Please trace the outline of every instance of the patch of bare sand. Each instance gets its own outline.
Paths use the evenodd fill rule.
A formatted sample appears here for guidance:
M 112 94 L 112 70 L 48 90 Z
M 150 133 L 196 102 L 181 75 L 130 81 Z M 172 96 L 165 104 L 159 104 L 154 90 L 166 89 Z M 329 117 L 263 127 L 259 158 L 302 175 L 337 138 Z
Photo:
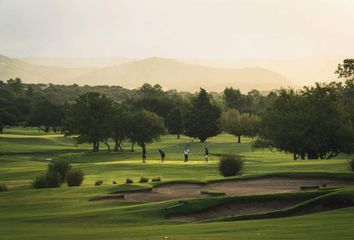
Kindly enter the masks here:
M 213 183 L 207 185 L 187 184 L 169 184 L 154 188 L 151 192 L 123 193 L 127 201 L 145 201 L 149 202 L 156 201 L 161 201 L 175 199 L 206 197 L 200 194 L 201 190 L 224 192 L 230 196 L 258 195 L 267 194 L 300 191 L 300 186 L 319 186 L 334 187 L 353 186 L 354 182 L 339 181 L 322 179 L 300 179 L 278 178 L 265 178 L 261 179 L 239 180 L 224 181 Z
M 274 211 L 284 209 L 305 201 L 307 199 L 280 199 L 276 200 L 272 199 L 265 199 L 263 200 L 250 200 L 246 202 L 234 202 L 221 205 L 209 210 L 202 212 L 198 213 L 194 213 L 179 215 L 172 216 L 171 218 L 175 220 L 182 221 L 189 221 L 187 222 L 193 221 L 209 219 L 221 217 L 230 216 L 244 215 L 258 213 Z

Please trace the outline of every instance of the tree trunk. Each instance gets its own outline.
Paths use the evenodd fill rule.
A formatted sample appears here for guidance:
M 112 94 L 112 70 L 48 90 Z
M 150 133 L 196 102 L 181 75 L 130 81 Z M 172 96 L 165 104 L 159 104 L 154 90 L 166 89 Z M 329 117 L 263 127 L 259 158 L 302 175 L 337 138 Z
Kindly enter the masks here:
M 117 152 L 119 151 L 119 141 L 117 140 L 115 140 L 115 144 L 114 151 Z
M 131 152 L 134 152 L 134 147 L 135 143 L 133 142 L 132 141 L 131 148 Z
M 121 145 L 122 141 L 122 140 L 115 139 L 117 140 L 115 140 L 115 144 L 114 151 L 116 152 L 120 151 L 123 152 L 122 143 Z
M 105 146 L 106 145 L 109 152 L 111 151 L 109 143 L 106 141 L 104 141 Z
M 3 134 L 3 126 L 0 126 L 0 134 Z
M 240 143 L 241 143 L 241 135 L 237 135 L 237 140 L 238 138 L 237 142 Z
M 99 141 L 95 141 L 94 143 L 93 141 L 93 150 L 91 151 L 95 152 L 98 152 L 99 148 Z

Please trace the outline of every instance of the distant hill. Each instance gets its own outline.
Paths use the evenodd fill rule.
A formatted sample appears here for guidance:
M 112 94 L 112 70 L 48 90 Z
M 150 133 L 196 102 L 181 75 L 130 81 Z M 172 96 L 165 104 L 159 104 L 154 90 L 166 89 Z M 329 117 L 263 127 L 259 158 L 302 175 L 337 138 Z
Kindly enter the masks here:
M 269 90 L 293 85 L 287 78 L 273 71 L 258 67 L 238 68 L 221 68 L 185 63 L 173 59 L 157 58 L 151 58 L 143 60 L 127 62 L 114 66 L 99 68 L 87 68 L 61 67 L 47 66 L 32 64 L 20 60 L 9 58 L 4 56 L 0 56 L 0 79 L 5 80 L 10 78 L 19 77 L 25 82 L 30 83 L 44 83 L 71 84 L 75 83 L 81 85 L 118 85 L 128 88 L 135 88 L 140 86 L 146 82 L 153 84 L 158 83 L 167 89 L 176 89 L 182 91 L 197 91 L 199 87 L 203 87 L 210 91 L 221 91 L 227 86 L 239 88 L 243 91 L 248 91 L 252 89 L 265 90 Z
M 129 58 L 107 57 L 101 57 L 85 58 L 63 57 L 33 57 L 31 58 L 27 57 L 18 59 L 28 63 L 39 65 L 48 66 L 62 67 L 67 68 L 100 68 L 123 64 L 135 60 Z
M 298 59 L 286 60 L 250 60 L 236 61 L 230 60 L 226 61 L 220 60 L 195 60 L 187 59 L 181 61 L 192 64 L 201 64 L 207 66 L 226 68 L 243 68 L 253 66 L 259 66 L 281 74 L 287 77 L 294 85 L 298 86 L 309 85 L 315 82 L 323 82 L 338 81 L 337 77 L 334 73 L 337 68 L 337 65 L 347 58 L 353 58 L 353 56 L 332 56 L 328 57 L 311 57 Z
M 74 79 L 78 77 L 86 74 L 94 70 L 89 68 L 68 68 L 56 67 L 44 66 L 32 64 L 27 63 L 23 61 L 7 57 L 0 55 L 0 80 L 6 80 L 10 78 L 20 77 L 25 83 L 45 83 L 68 84 L 72 84 Z

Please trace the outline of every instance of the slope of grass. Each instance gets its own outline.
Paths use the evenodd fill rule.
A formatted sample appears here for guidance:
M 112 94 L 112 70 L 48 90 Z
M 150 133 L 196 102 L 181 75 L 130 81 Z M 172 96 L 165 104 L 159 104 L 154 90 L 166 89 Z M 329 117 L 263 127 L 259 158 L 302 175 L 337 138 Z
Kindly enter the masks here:
M 190 138 L 184 136 L 178 140 L 172 135 L 163 136 L 160 141 L 148 145 L 148 161 L 145 165 L 141 163 L 140 149 L 136 148 L 134 152 L 130 152 L 130 143 L 124 143 L 125 151 L 121 153 L 109 153 L 104 149 L 97 153 L 92 153 L 88 144 L 77 145 L 73 139 L 57 134 L 45 134 L 35 129 L 5 128 L 5 134 L 0 135 L 0 182 L 9 186 L 9 192 L 0 192 L 0 239 L 10 240 L 15 239 L 37 240 L 42 239 L 108 239 L 199 239 L 347 239 L 352 239 L 353 234 L 352 221 L 354 217 L 354 207 L 303 216 L 284 218 L 190 224 L 181 224 L 165 218 L 166 208 L 178 204 L 180 200 L 150 203 L 135 203 L 115 200 L 99 201 L 89 201 L 90 199 L 116 192 L 145 189 L 152 185 L 146 184 L 120 185 L 129 177 L 136 182 L 142 177 L 161 177 L 163 182 L 180 181 L 190 181 L 203 183 L 223 180 L 217 171 L 218 155 L 231 152 L 245 157 L 245 168 L 242 176 L 235 177 L 241 179 L 270 176 L 311 177 L 330 177 L 338 179 L 353 179 L 346 165 L 349 156 L 341 155 L 331 160 L 315 160 L 293 161 L 291 155 L 267 150 L 251 151 L 252 139 L 243 139 L 243 144 L 237 144 L 235 137 L 224 134 L 210 139 L 205 143 L 192 142 Z M 50 159 L 67 159 L 76 167 L 81 168 L 86 174 L 83 186 L 70 188 L 65 186 L 54 189 L 30 189 L 30 182 L 45 170 Z M 217 205 L 218 197 L 203 203 L 199 200 L 189 200 L 195 209 L 203 209 Z M 190 163 L 183 163 L 183 148 L 189 142 L 191 146 Z M 209 163 L 205 163 L 203 153 L 206 145 L 211 153 Z M 165 150 L 166 156 L 165 162 L 161 163 L 158 152 L 159 147 Z M 104 180 L 103 186 L 93 186 L 97 179 Z M 323 194 L 323 191 L 314 193 L 302 193 L 312 195 Z M 348 189 L 345 195 L 352 194 L 353 189 Z M 113 180 L 117 181 L 119 185 L 112 185 Z M 341 190 L 332 190 L 339 194 Z

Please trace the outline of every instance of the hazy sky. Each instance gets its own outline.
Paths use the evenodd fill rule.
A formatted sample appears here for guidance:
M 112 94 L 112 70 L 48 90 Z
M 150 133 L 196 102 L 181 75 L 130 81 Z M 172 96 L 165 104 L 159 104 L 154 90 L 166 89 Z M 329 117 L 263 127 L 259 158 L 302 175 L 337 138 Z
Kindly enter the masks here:
M 0 54 L 16 57 L 50 56 L 79 57 L 110 56 L 140 58 L 154 56 L 180 58 L 252 59 L 256 58 L 277 59 L 298 58 L 312 56 L 354 55 L 354 0 L 173 0 L 15 0 L 0 0 Z

